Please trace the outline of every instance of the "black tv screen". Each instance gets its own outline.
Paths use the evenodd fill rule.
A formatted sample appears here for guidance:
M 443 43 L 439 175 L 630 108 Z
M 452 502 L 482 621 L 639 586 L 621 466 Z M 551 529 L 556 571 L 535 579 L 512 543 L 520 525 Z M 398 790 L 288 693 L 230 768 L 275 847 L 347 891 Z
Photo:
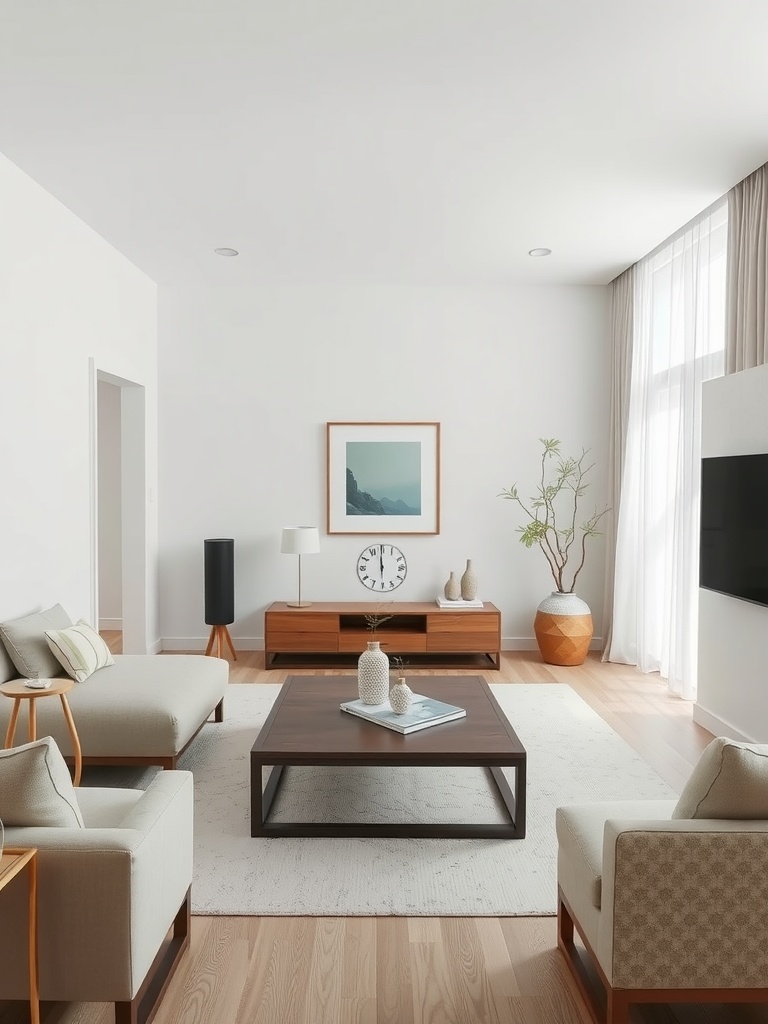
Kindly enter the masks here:
M 700 586 L 734 597 L 768 606 L 768 454 L 702 458 L 700 560 Z

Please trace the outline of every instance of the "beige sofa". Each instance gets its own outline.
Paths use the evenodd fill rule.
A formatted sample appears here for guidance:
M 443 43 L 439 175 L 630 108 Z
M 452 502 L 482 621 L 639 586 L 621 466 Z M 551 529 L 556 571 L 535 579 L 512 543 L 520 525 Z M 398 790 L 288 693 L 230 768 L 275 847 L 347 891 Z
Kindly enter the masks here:
M 228 683 L 228 663 L 224 659 L 195 655 L 114 655 L 112 663 L 95 671 L 82 682 L 75 682 L 67 696 L 81 745 L 83 764 L 149 764 L 175 769 L 179 757 L 212 714 L 218 723 L 223 719 L 223 701 Z M 0 625 L 0 682 L 18 678 L 34 668 L 42 676 L 62 676 L 66 675 L 53 656 L 43 634 L 46 628 L 63 628 L 72 624 L 59 605 L 50 609 Z M 65 757 L 73 756 L 72 743 L 58 698 L 37 700 L 37 736 L 52 735 Z M 0 738 L 4 738 L 14 701 L 0 695 Z M 26 711 L 22 710 L 14 742 L 19 743 L 26 739 Z

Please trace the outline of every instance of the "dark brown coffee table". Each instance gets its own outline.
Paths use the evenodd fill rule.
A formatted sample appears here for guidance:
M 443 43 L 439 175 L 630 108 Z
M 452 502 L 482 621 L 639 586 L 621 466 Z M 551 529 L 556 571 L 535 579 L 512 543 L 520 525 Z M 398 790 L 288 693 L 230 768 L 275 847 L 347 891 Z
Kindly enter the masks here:
M 339 710 L 340 702 L 357 698 L 357 682 L 354 676 L 290 676 L 284 685 L 251 751 L 251 836 L 279 837 L 389 837 L 523 839 L 525 834 L 526 752 L 484 680 L 479 677 L 416 677 L 411 681 L 419 692 L 466 708 L 466 717 L 405 736 Z M 486 767 L 509 815 L 509 823 L 352 823 L 270 822 L 269 814 L 286 767 L 300 765 Z M 514 794 L 502 770 L 509 767 L 514 772 Z M 273 767 L 262 793 L 262 767 Z

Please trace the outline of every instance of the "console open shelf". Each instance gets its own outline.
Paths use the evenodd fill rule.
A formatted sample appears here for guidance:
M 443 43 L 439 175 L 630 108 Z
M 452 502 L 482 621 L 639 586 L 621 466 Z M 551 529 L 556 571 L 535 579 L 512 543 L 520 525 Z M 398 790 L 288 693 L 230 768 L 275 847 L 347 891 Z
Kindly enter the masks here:
M 379 640 L 382 649 L 390 656 L 399 655 L 418 667 L 446 667 L 446 661 L 458 667 L 500 667 L 501 626 L 499 609 L 487 602 L 480 608 L 441 609 L 433 602 L 391 602 L 383 605 L 366 602 L 318 602 L 303 608 L 293 608 L 281 601 L 270 605 L 265 612 L 265 667 L 328 667 L 335 660 L 338 665 L 353 664 L 371 639 Z M 378 623 L 374 632 L 369 626 L 368 616 L 390 617 Z

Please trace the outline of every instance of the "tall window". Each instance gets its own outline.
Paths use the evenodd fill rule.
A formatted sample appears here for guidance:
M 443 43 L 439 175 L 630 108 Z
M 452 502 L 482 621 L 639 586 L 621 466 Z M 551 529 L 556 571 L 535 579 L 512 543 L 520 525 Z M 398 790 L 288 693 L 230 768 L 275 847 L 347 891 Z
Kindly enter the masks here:
M 645 671 L 659 671 L 676 694 L 695 699 L 698 581 L 701 383 L 724 373 L 727 201 L 722 199 L 637 264 L 634 299 L 633 350 L 627 435 L 618 522 L 612 637 L 609 659 L 639 665 Z

